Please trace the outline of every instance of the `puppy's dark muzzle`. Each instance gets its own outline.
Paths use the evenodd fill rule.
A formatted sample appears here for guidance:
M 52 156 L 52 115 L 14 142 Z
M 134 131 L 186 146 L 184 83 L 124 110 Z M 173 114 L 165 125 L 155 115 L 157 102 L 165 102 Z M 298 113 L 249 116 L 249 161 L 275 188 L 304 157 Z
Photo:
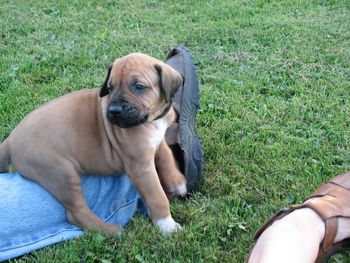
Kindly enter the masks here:
M 114 102 L 110 104 L 108 110 L 108 114 L 111 115 L 112 119 L 114 117 L 117 117 L 121 115 L 123 111 L 123 107 L 122 103 L 118 102 Z
M 107 112 L 107 118 L 111 123 L 116 125 L 122 128 L 128 128 L 136 126 L 141 124 L 147 121 L 148 117 L 148 115 L 142 115 L 138 109 L 134 106 L 131 105 L 124 101 L 114 101 L 109 104 Z

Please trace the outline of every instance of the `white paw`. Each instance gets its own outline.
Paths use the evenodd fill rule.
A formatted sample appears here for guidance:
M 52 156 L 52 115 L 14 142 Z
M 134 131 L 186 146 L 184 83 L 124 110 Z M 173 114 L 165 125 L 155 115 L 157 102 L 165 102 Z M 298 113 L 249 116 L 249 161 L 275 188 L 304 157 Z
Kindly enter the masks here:
M 162 232 L 166 234 L 170 234 L 178 230 L 180 230 L 182 229 L 181 225 L 174 221 L 174 219 L 170 216 L 162 219 L 159 219 L 154 221 L 154 224 L 158 226 L 158 227 Z

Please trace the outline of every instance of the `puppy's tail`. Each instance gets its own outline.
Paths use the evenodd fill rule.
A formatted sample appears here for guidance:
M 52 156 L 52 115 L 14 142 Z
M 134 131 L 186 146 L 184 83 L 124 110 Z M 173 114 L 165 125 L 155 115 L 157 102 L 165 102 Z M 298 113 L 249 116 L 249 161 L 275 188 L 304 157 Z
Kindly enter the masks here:
M 1 145 L 0 143 L 0 172 L 8 172 L 8 168 L 10 160 L 10 158 L 8 148 L 8 143 L 6 139 Z

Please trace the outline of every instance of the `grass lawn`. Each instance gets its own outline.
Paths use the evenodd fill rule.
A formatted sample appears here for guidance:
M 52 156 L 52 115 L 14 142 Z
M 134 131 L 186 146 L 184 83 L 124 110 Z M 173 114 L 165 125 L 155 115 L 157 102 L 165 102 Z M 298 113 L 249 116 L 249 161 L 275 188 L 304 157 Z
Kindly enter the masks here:
M 116 58 L 138 50 L 163 60 L 168 50 L 182 43 L 189 47 L 196 62 L 201 85 L 201 108 L 199 112 L 197 129 L 205 148 L 205 182 L 201 190 L 186 201 L 174 201 L 171 205 L 174 218 L 184 226 L 186 230 L 169 237 L 161 236 L 146 218 L 136 216 L 118 240 L 91 232 L 82 238 L 39 250 L 14 261 L 21 262 L 243 262 L 253 243 L 251 237 L 258 227 L 274 212 L 280 208 L 299 202 L 323 182 L 336 175 L 350 169 L 350 2 L 346 0 L 266 1 L 261 0 L 213 1 L 71 1 L 59 0 L 51 2 L 47 1 L 3 0 L 0 6 L 0 141 L 4 139 L 26 114 L 45 102 L 66 93 L 86 87 L 96 87 L 102 85 L 108 65 Z M 336 255 L 335 262 L 350 260 L 346 255 Z

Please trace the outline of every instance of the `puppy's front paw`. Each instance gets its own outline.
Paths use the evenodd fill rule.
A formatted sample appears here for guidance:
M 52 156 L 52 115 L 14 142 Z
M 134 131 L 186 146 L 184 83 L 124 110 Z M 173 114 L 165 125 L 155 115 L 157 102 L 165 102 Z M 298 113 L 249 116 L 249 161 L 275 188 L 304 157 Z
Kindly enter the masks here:
M 174 220 L 171 216 L 161 219 L 159 219 L 154 221 L 154 224 L 158 226 L 158 227 L 162 232 L 166 234 L 170 234 L 178 230 L 181 230 L 182 228 L 180 224 L 175 221 Z

